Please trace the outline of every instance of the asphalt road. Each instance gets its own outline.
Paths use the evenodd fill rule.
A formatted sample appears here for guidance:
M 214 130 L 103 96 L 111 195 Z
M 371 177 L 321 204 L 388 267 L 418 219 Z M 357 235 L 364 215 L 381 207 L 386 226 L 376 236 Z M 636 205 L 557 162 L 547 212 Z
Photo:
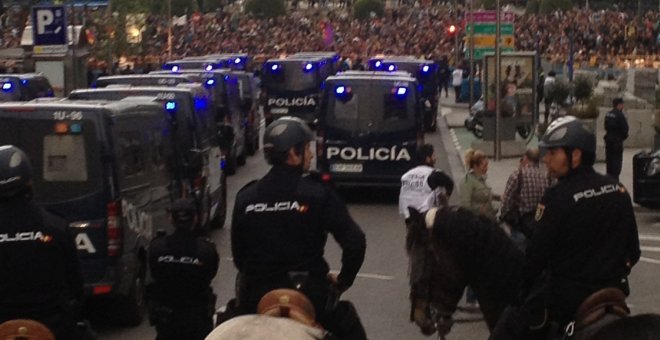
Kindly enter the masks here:
M 366 233 L 368 246 L 366 258 L 355 284 L 343 297 L 352 301 L 357 308 L 370 339 L 428 339 L 408 320 L 410 308 L 407 275 L 407 257 L 404 250 L 405 231 L 403 222 L 397 211 L 397 192 L 377 190 L 370 191 L 341 191 L 342 196 L 347 200 L 351 214 Z M 628 301 L 633 313 L 660 312 L 660 296 L 657 292 L 657 279 L 660 269 L 660 214 L 652 212 L 638 213 L 639 232 L 643 247 L 643 259 L 634 269 L 631 276 L 632 293 Z M 233 296 L 235 270 L 231 261 L 229 234 L 230 216 L 224 228 L 211 234 L 221 256 L 221 265 L 213 286 L 218 298 L 218 307 Z M 228 182 L 229 212 L 231 210 L 236 192 L 246 183 L 263 175 L 268 169 L 259 151 L 255 156 L 249 158 L 246 165 L 238 170 L 237 174 L 231 177 Z M 100 339 L 130 340 L 155 338 L 155 333 L 146 321 L 136 328 L 119 328 L 102 320 L 94 322 Z M 484 323 L 476 314 L 455 314 L 457 321 L 447 339 L 486 339 L 488 334 Z M 438 133 L 427 134 L 427 141 L 434 144 L 438 153 L 438 167 L 446 170 L 450 169 L 446 156 L 442 154 L 443 148 L 442 139 Z M 340 250 L 331 237 L 326 248 L 326 256 L 332 269 L 337 270 L 340 265 Z

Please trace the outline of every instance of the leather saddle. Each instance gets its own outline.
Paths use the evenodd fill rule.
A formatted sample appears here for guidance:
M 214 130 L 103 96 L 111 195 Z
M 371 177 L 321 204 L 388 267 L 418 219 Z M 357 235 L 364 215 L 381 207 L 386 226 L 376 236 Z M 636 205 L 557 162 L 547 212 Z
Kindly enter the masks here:
M 612 315 L 621 317 L 625 317 L 629 315 L 630 311 L 627 306 L 625 300 L 626 296 L 620 289 L 614 288 L 605 288 L 595 292 L 586 299 L 585 299 L 577 310 L 575 318 L 575 326 L 576 330 L 584 329 L 600 320 L 607 315 Z
M 16 319 L 14 320 L 10 320 L 0 324 L 0 339 L 7 340 L 55 340 L 55 337 L 51 331 L 43 324 L 34 320 L 24 319 Z

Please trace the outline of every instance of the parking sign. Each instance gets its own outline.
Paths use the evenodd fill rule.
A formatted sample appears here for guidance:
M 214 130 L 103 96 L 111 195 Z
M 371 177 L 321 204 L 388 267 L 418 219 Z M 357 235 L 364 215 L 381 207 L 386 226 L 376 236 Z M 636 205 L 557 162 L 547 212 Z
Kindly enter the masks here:
M 59 50 L 63 47 L 66 51 L 67 43 L 67 24 L 64 6 L 36 6 L 32 8 L 33 35 L 35 52 L 41 49 L 47 50 Z

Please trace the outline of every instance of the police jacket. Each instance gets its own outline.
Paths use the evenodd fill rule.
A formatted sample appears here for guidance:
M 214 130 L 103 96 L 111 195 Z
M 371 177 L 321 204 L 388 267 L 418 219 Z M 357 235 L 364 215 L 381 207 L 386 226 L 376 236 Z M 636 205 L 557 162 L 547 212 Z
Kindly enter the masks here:
M 338 278 L 339 283 L 347 288 L 351 286 L 363 262 L 366 248 L 365 234 L 349 215 L 346 207 L 333 190 L 324 184 L 302 176 L 300 170 L 286 165 L 273 166 L 261 180 L 250 183 L 240 190 L 236 197 L 231 232 L 233 260 L 238 270 L 247 278 L 266 278 L 270 276 L 281 275 L 291 271 L 307 271 L 313 276 L 326 276 L 329 271 L 329 267 L 323 256 L 328 233 L 332 234 L 342 249 L 342 266 Z
M 605 126 L 606 134 L 604 138 L 606 142 L 618 142 L 620 143 L 627 139 L 629 131 L 629 127 L 626 119 L 622 111 L 615 108 L 607 113 L 605 119 Z
M 629 274 L 631 267 L 640 259 L 640 249 L 636 222 L 630 197 L 623 186 L 608 177 L 597 173 L 591 168 L 580 167 L 567 176 L 559 180 L 557 184 L 547 189 L 537 209 L 535 233 L 526 253 L 524 272 L 527 288 L 531 286 L 533 280 L 538 277 L 545 268 L 554 281 L 573 282 L 598 288 L 614 286 Z
M 191 231 L 178 229 L 172 234 L 158 236 L 152 240 L 149 246 L 149 265 L 154 282 L 151 297 L 157 301 L 173 308 L 203 306 L 207 304 L 212 293 L 210 285 L 217 272 L 219 264 L 219 256 L 213 242 L 206 238 L 197 236 Z
M 399 199 L 399 212 L 405 218 L 409 217 L 408 207 L 412 207 L 421 212 L 426 212 L 432 207 L 436 207 L 439 205 L 438 198 L 440 194 L 450 195 L 453 189 L 454 184 L 452 179 L 443 172 L 427 165 L 420 165 L 406 172 L 401 178 L 401 189 Z
M 75 243 L 68 231 L 68 226 L 64 221 L 46 212 L 35 204 L 24 199 L 0 200 L 0 271 L 2 279 L 0 279 L 0 321 L 20 317 L 26 318 L 32 315 L 38 319 L 44 315 L 61 312 L 64 305 L 73 300 L 82 300 L 83 287 Z

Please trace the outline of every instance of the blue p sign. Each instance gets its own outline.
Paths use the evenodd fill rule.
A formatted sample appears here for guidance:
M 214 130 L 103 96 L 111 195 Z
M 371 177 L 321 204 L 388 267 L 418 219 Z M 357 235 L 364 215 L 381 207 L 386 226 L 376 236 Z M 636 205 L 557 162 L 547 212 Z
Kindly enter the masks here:
M 66 45 L 66 33 L 67 23 L 65 17 L 64 6 L 40 6 L 33 8 L 33 21 L 34 25 L 33 29 L 35 45 Z

